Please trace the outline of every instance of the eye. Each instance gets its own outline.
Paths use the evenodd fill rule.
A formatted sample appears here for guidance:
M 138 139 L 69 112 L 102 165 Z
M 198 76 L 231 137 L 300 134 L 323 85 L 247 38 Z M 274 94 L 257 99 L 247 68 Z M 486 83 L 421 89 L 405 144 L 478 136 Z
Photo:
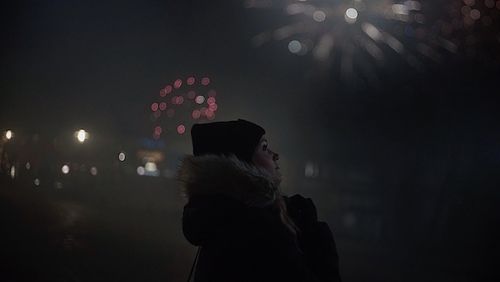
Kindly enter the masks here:
M 264 151 L 266 151 L 268 147 L 268 144 L 267 143 L 263 143 L 262 147 Z

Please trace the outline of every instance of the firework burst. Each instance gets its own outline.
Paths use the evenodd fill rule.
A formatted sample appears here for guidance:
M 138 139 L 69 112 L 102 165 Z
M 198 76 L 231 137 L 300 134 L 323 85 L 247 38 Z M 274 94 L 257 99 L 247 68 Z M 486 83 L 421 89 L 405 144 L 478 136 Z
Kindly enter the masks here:
M 206 76 L 198 78 L 194 76 L 190 76 L 184 79 L 178 78 L 160 89 L 159 94 L 150 105 L 150 119 L 153 125 L 152 136 L 155 139 L 159 139 L 164 135 L 170 132 L 175 132 L 176 134 L 183 135 L 188 127 L 194 122 L 206 120 L 214 120 L 218 109 L 217 98 L 217 94 L 210 77 Z
M 375 68 L 384 66 L 388 60 L 398 60 L 418 70 L 423 70 L 427 63 L 441 63 L 446 56 L 460 53 L 474 47 L 474 35 L 479 27 L 488 27 L 498 20 L 500 1 L 486 0 L 479 3 L 473 0 L 457 1 L 437 1 L 429 3 L 423 3 L 419 1 L 394 1 L 384 0 L 364 1 L 360 0 L 348 1 L 321 1 L 317 0 L 303 1 L 248 0 L 244 5 L 256 13 L 262 10 L 275 10 L 284 24 L 275 28 L 259 33 L 252 38 L 252 42 L 255 47 L 260 47 L 275 41 L 284 42 L 289 52 L 298 56 L 311 56 L 316 65 L 328 70 L 334 65 L 339 65 L 342 77 L 349 77 L 359 71 L 376 76 Z

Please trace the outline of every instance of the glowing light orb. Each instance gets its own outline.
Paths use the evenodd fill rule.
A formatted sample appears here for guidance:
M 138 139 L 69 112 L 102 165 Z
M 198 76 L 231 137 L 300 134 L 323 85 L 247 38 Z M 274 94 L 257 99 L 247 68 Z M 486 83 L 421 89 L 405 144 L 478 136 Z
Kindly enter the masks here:
M 185 126 L 181 124 L 181 126 L 180 124 L 177 128 L 177 132 L 182 135 L 183 134 L 185 133 Z
M 325 21 L 326 17 L 326 16 L 325 12 L 321 11 L 322 10 L 318 10 L 313 13 L 313 19 L 317 22 L 321 22 Z
M 175 80 L 174 84 L 174 88 L 178 89 L 179 88 L 180 88 L 182 84 L 182 80 L 180 79 L 176 79 L 178 80 Z
M 35 186 L 39 186 L 40 184 L 40 180 L 37 178 L 35 178 L 33 182 Z
M 357 10 L 353 8 L 350 8 L 346 10 L 345 14 L 345 18 L 346 22 L 351 23 L 355 23 L 357 19 L 358 15 L 358 11 Z
M 94 166 L 90 168 L 90 174 L 94 176 L 96 176 L 98 172 L 96 166 L 95 168 Z
M 76 136 L 77 140 L 81 143 L 85 142 L 86 139 L 88 139 L 88 134 L 85 130 L 81 129 L 78 132 L 77 130 Z
M 7 130 L 5 134 L 6 139 L 9 140 L 13 137 L 13 132 L 11 130 Z
M 201 80 L 201 84 L 205 86 L 209 85 L 210 83 L 210 79 L 207 77 L 203 77 Z
M 192 85 L 195 83 L 195 79 L 194 77 L 191 77 L 187 78 L 187 85 L 191 86 Z
M 69 166 L 67 165 L 63 165 L 61 169 L 62 173 L 64 174 L 68 174 L 70 170 Z
M 158 103 L 154 102 L 156 103 L 152 103 L 151 105 L 151 109 L 154 113 L 155 112 L 157 111 L 159 106 Z
M 195 99 L 195 101 L 197 104 L 201 104 L 204 103 L 205 99 L 205 97 L 200 95 L 201 96 L 197 96 Z
M 302 49 L 302 44 L 297 40 L 293 40 L 289 42 L 288 47 L 289 51 L 294 54 L 298 54 Z
M 138 166 L 136 170 L 138 175 L 142 176 L 143 175 L 145 174 L 145 170 L 143 166 Z
M 193 110 L 192 114 L 192 118 L 195 119 L 199 119 L 201 115 L 201 112 L 198 110 Z
M 123 160 L 124 162 L 126 158 L 126 154 L 124 152 L 120 152 L 118 156 L 119 161 L 123 162 Z

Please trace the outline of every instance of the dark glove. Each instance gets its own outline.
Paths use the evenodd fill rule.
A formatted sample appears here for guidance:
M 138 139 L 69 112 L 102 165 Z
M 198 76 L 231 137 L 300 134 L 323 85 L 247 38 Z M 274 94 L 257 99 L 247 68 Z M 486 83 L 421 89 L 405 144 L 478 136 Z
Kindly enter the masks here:
M 305 198 L 302 196 L 297 194 L 290 197 L 285 196 L 283 197 L 287 206 L 287 210 L 289 215 L 302 232 L 303 231 L 309 230 L 316 225 L 318 220 L 316 208 L 313 202 L 310 198 Z

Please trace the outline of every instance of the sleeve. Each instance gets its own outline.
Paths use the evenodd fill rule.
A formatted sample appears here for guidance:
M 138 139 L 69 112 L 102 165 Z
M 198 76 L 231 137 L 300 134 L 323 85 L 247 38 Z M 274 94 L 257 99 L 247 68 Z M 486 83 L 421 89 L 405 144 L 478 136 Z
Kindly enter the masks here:
M 300 230 L 298 236 L 299 245 L 304 254 L 304 257 L 309 267 L 315 274 L 319 281 L 337 282 L 341 281 L 339 270 L 339 260 L 335 241 L 332 233 L 327 223 L 318 221 L 316 207 L 310 198 L 305 198 L 300 195 L 295 195 L 289 198 L 285 196 L 285 201 L 287 205 L 287 209 L 290 216 L 296 223 Z

